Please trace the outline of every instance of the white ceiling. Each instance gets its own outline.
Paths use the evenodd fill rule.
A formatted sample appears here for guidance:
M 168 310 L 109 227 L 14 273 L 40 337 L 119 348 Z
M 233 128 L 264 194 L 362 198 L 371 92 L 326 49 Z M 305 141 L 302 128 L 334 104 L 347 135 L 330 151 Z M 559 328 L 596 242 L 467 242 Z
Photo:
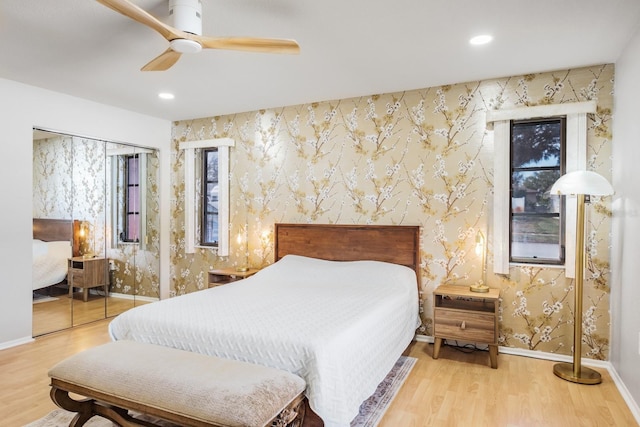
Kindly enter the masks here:
M 203 0 L 203 34 L 211 36 L 242 36 L 296 39 L 302 48 L 299 56 L 211 50 L 184 56 L 166 72 L 140 72 L 141 67 L 169 46 L 158 33 L 92 0 L 0 0 L 0 77 L 170 120 L 189 119 L 320 101 L 422 88 L 469 81 L 615 62 L 640 23 L 640 1 L 634 0 Z M 153 15 L 167 22 L 167 0 L 131 0 Z M 479 33 L 491 33 L 495 39 L 489 46 L 471 47 L 467 39 Z M 158 100 L 159 91 L 171 91 L 177 96 L 173 101 Z

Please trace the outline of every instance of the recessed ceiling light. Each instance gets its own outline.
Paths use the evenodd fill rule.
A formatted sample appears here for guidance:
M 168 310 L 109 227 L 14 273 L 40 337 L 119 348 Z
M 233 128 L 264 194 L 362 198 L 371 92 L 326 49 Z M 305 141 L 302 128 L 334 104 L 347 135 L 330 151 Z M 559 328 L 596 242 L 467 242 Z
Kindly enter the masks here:
M 486 44 L 492 41 L 493 39 L 492 35 L 485 34 L 484 35 L 480 35 L 473 37 L 469 40 L 469 43 L 473 45 L 481 45 Z
M 158 94 L 158 97 L 162 99 L 169 100 L 173 99 L 175 98 L 174 94 L 166 92 L 162 92 Z

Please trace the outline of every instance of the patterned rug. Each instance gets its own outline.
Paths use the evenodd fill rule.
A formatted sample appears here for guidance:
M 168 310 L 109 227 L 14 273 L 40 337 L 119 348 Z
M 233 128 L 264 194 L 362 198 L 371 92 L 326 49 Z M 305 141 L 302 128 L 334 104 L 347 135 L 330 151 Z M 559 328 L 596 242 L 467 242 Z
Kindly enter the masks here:
M 33 304 L 41 303 L 46 302 L 58 300 L 58 299 L 59 298 L 41 294 L 34 291 L 33 296 Z
M 396 363 L 393 369 L 379 385 L 375 393 L 360 406 L 360 414 L 351 422 L 351 427 L 376 427 L 389 406 L 411 371 L 417 359 L 409 357 L 402 356 Z M 23 427 L 67 427 L 75 414 L 61 409 L 56 409 L 44 417 L 29 424 Z M 87 427 L 112 427 L 115 425 L 108 420 L 96 416 L 89 420 L 85 425 Z M 140 418 L 157 423 L 158 426 L 172 427 L 174 424 L 152 419 L 149 417 L 141 416 Z

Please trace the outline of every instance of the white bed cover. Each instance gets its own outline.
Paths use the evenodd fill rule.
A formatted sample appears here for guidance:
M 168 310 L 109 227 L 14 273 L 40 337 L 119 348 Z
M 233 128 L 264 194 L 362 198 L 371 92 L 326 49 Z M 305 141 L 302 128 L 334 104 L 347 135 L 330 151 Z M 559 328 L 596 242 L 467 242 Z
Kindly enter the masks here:
M 162 345 L 227 358 L 252 362 L 293 372 L 307 381 L 306 393 L 311 407 L 323 420 L 327 427 L 350 425 L 350 421 L 358 414 L 359 406 L 373 393 L 411 341 L 419 324 L 416 274 L 411 268 L 393 264 L 370 261 L 336 262 L 290 255 L 244 280 L 134 308 L 116 317 L 108 327 L 113 340 L 127 339 Z
M 67 273 L 67 261 L 71 256 L 72 250 L 70 241 L 55 241 L 47 242 L 33 238 L 33 255 L 32 278 L 32 290 L 36 290 L 53 285 L 62 281 L 65 277 Z

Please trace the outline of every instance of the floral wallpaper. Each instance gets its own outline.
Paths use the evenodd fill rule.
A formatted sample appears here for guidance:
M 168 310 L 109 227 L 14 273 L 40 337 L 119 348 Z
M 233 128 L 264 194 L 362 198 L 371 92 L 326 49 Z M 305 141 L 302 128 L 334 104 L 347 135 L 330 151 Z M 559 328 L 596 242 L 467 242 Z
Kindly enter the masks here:
M 157 154 L 147 155 L 147 238 L 144 245 L 124 244 L 111 241 L 110 226 L 111 198 L 106 196 L 111 194 L 112 181 L 110 177 L 113 170 L 122 170 L 121 166 L 114 169 L 111 164 L 112 157 L 105 156 L 105 142 L 72 136 L 58 136 L 34 141 L 33 164 L 33 218 L 77 219 L 89 222 L 89 251 L 98 254 L 105 254 L 110 261 L 111 283 L 111 292 L 129 295 L 159 297 L 159 194 L 157 186 L 159 165 Z
M 181 121 L 174 123 L 172 152 L 171 295 L 179 295 L 207 287 L 207 270 L 243 264 L 244 249 L 232 245 L 230 257 L 217 257 L 212 250 L 201 249 L 195 254 L 184 253 L 184 158 L 177 145 L 182 141 L 229 137 L 237 143 L 230 153 L 231 236 L 235 236 L 248 223 L 250 266 L 261 267 L 273 262 L 273 223 L 280 222 L 421 225 L 421 323 L 418 334 L 432 334 L 432 292 L 440 283 L 468 284 L 478 281 L 482 270 L 474 249 L 476 232 L 480 230 L 488 236 L 487 284 L 501 290 L 499 344 L 503 346 L 571 355 L 573 338 L 573 281 L 565 278 L 563 269 L 514 265 L 507 276 L 492 274 L 491 228 L 493 188 L 493 132 L 486 127 L 485 111 L 590 100 L 597 100 L 597 113 L 588 117 L 588 167 L 611 179 L 611 131 L 614 65 L 601 66 L 509 77 L 385 94 L 291 106 L 224 116 Z M 588 258 L 585 276 L 583 353 L 588 358 L 607 359 L 609 348 L 609 258 L 610 198 L 595 198 L 588 209 Z
M 33 218 L 76 219 L 86 221 L 90 224 L 88 249 L 95 253 L 104 253 L 105 241 L 103 233 L 96 233 L 95 230 L 104 230 L 105 226 L 105 178 L 104 145 L 91 140 L 69 136 L 62 136 L 34 141 L 33 164 Z

